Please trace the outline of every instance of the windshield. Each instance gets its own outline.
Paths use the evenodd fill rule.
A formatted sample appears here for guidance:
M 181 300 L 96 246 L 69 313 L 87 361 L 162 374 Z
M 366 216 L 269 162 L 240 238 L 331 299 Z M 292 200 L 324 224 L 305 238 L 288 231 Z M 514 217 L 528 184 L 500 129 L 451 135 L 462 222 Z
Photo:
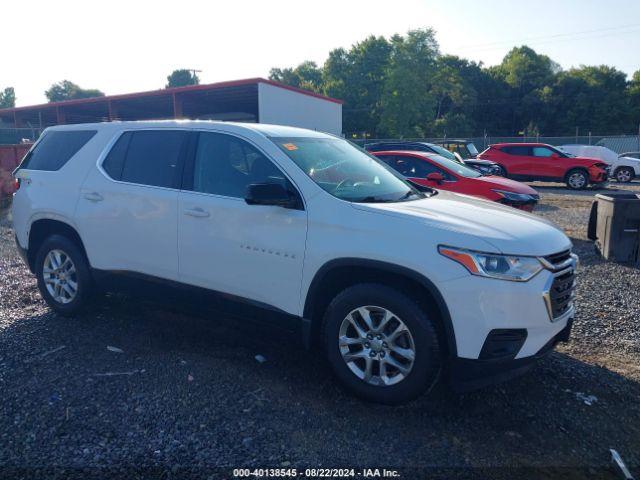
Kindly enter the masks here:
M 567 158 L 574 158 L 577 156 L 573 154 L 557 148 L 552 146 L 548 146 L 547 148 L 549 148 L 552 152 L 557 153 L 560 157 Z
M 461 163 L 453 153 L 442 147 L 434 144 L 430 144 L 429 146 L 439 155 L 445 158 L 455 162 L 457 163 Z
M 270 137 L 271 141 L 305 172 L 313 181 L 330 194 L 343 200 L 354 202 L 392 202 L 412 200 L 425 196 L 374 157 L 344 140 L 336 138 Z
M 457 161 L 453 161 L 438 155 L 429 156 L 429 158 L 445 168 L 456 173 L 461 176 L 469 178 L 477 178 L 482 176 L 481 173 L 458 162 Z

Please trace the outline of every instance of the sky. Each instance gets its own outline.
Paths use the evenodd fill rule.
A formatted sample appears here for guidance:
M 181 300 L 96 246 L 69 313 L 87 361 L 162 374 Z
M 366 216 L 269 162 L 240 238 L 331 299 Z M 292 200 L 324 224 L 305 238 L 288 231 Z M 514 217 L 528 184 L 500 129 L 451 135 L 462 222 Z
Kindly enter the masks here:
M 324 0 L 317 2 L 298 0 L 186 0 L 166 2 L 162 0 L 55 0 L 7 0 L 2 7 L 0 88 L 15 87 L 18 106 L 46 102 L 44 91 L 53 83 L 68 79 L 84 88 L 97 88 L 109 95 L 163 88 L 168 74 L 175 68 L 199 69 L 202 83 L 267 76 L 270 68 L 294 66 L 307 59 L 323 64 L 331 49 L 350 46 L 370 35 L 388 36 L 418 28 L 434 27 L 442 53 L 457 55 L 489 65 L 497 64 L 513 46 L 526 44 L 549 56 L 566 69 L 583 64 L 608 64 L 630 74 L 640 68 L 640 1 L 636 0 L 482 0 Z

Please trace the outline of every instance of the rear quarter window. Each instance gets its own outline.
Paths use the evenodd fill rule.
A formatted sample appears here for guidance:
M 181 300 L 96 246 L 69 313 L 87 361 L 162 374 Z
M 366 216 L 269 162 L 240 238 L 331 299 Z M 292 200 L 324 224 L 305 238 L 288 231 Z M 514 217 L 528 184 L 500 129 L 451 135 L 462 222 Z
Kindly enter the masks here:
M 20 166 L 21 169 L 50 171 L 55 171 L 60 169 L 98 132 L 95 130 L 76 130 L 72 131 L 53 131 L 45 133 L 43 137 L 27 155 Z

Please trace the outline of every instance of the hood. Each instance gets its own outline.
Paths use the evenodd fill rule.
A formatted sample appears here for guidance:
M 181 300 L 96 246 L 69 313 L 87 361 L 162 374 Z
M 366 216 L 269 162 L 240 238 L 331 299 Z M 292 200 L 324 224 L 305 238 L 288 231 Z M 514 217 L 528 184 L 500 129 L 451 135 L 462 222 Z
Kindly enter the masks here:
M 422 222 L 425 226 L 462 234 L 474 236 L 493 246 L 496 253 L 536 256 L 544 256 L 562 251 L 571 247 L 570 239 L 556 225 L 538 216 L 492 202 L 440 190 L 436 196 L 415 201 L 392 203 L 384 203 L 352 204 L 356 209 L 383 214 L 398 216 Z M 455 235 L 451 235 L 451 246 L 469 248 L 464 245 L 456 244 Z
M 499 176 L 485 176 L 474 179 L 481 182 L 488 188 L 503 190 L 521 194 L 525 194 L 538 196 L 538 192 L 530 186 L 523 183 Z
M 471 165 L 485 166 L 490 167 L 496 165 L 496 163 L 492 161 L 488 160 L 484 160 L 476 158 L 471 158 L 467 159 L 464 159 L 464 163 Z
M 640 159 L 632 157 L 622 156 L 620 157 L 618 157 L 618 161 L 623 161 L 626 163 L 636 164 L 640 164 Z

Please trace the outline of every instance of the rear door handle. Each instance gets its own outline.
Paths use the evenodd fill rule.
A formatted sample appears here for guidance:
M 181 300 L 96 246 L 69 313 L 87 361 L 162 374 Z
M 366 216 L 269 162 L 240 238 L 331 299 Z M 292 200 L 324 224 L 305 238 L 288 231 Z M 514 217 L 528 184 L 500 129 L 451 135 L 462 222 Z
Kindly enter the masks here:
M 103 196 L 100 194 L 96 192 L 87 192 L 89 193 L 84 193 L 84 198 L 90 201 L 94 202 L 98 202 L 103 200 Z
M 194 217 L 202 218 L 209 217 L 210 213 L 209 212 L 202 209 L 202 208 L 197 207 L 192 209 L 188 209 L 184 211 L 185 215 L 188 215 Z

